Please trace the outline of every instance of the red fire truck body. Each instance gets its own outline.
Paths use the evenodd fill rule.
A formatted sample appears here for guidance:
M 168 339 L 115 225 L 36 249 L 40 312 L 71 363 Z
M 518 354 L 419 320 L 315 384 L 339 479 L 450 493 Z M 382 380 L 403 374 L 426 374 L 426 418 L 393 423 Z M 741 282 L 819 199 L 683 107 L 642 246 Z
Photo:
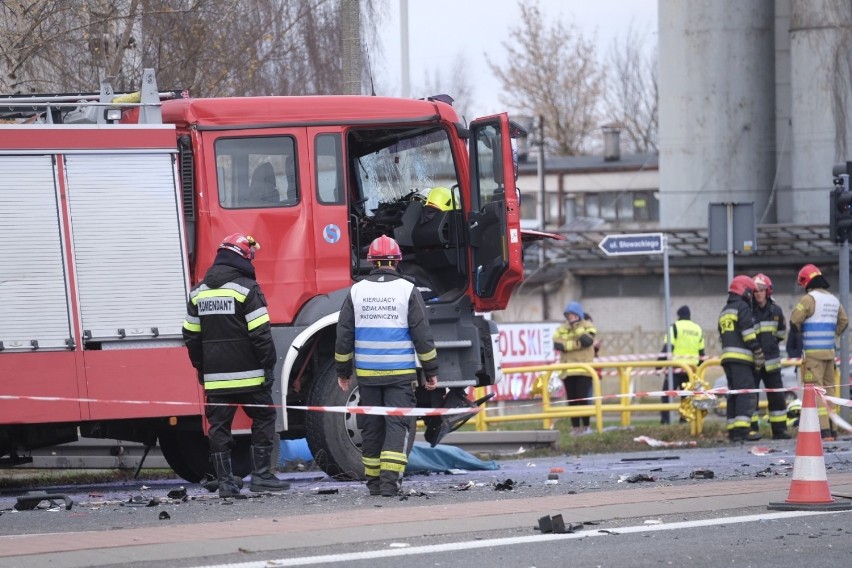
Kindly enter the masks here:
M 451 106 L 440 101 L 346 96 L 160 100 L 150 71 L 139 104 L 121 104 L 103 85 L 99 101 L 74 105 L 40 101 L 42 124 L 0 123 L 0 229 L 5 245 L 0 253 L 0 455 L 21 463 L 30 449 L 75 440 L 79 436 L 157 443 L 177 474 L 193 482 L 209 471 L 203 420 L 204 395 L 182 345 L 181 329 L 188 289 L 204 275 L 223 236 L 236 232 L 250 234 L 262 244 L 254 263 L 268 303 L 279 358 L 273 395 L 281 407 L 276 427 L 283 437 L 306 437 L 318 463 L 331 475 L 358 476 L 360 435 L 351 415 L 287 410 L 286 405 L 357 405 L 357 389 L 345 394 L 337 388 L 333 365 L 334 330 L 341 302 L 353 282 L 370 272 L 364 254 L 371 240 L 384 233 L 397 238 L 403 250 L 402 271 L 432 293 L 426 302 L 439 353 L 442 387 L 490 386 L 500 379 L 495 325 L 476 313 L 503 308 L 523 275 L 518 195 L 514 185 L 512 138 L 519 132 L 504 114 L 463 125 Z M 435 214 L 424 209 L 425 196 L 435 185 L 451 189 L 455 208 Z M 237 436 L 235 471 L 248 474 L 248 436 Z M 245 417 L 236 424 L 237 433 L 247 433 Z

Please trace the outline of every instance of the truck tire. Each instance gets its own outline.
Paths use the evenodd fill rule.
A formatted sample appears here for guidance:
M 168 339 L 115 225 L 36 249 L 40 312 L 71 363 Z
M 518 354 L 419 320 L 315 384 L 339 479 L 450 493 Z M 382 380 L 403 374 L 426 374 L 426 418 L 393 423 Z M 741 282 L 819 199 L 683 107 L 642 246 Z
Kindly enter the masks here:
M 159 432 L 158 436 L 160 448 L 164 458 L 178 476 L 190 483 L 197 483 L 208 477 L 216 477 L 209 456 L 209 449 L 207 437 L 201 432 L 182 430 L 165 430 Z M 250 446 L 251 448 L 251 435 L 235 435 L 234 440 L 234 447 L 232 451 L 232 467 L 234 475 L 242 478 L 251 473 L 252 468 Z M 273 468 L 277 464 L 277 460 L 280 455 L 280 447 L 273 447 Z
M 337 479 L 364 479 L 364 472 L 361 457 L 361 434 L 356 422 L 356 414 L 314 411 L 308 411 L 306 418 L 307 440 L 309 448 L 317 465 L 330 476 Z M 358 389 L 357 385 L 346 394 L 338 386 L 334 364 L 330 363 L 312 384 L 307 397 L 307 405 L 312 406 L 357 406 L 359 401 Z

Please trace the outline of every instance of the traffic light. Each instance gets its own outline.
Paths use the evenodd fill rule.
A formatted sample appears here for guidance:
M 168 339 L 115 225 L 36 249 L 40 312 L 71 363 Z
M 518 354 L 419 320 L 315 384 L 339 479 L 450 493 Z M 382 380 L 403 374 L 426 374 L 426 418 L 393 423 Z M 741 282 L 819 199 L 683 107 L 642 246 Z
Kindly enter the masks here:
M 848 242 L 852 236 L 852 193 L 846 184 L 848 184 L 848 176 L 839 176 L 834 178 L 835 189 L 831 191 L 830 200 L 830 233 L 831 237 L 835 243 L 841 243 Z

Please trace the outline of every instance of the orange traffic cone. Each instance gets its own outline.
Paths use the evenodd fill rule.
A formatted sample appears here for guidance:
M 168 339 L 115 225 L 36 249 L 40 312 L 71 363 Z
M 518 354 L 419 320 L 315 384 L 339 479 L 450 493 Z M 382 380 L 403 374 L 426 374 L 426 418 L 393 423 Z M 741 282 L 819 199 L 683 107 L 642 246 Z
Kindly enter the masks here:
M 843 510 L 852 509 L 852 502 L 838 502 L 832 498 L 826 474 L 814 385 L 806 384 L 804 388 L 804 398 L 800 416 L 793 476 L 788 497 L 785 502 L 770 503 L 767 508 L 777 510 Z

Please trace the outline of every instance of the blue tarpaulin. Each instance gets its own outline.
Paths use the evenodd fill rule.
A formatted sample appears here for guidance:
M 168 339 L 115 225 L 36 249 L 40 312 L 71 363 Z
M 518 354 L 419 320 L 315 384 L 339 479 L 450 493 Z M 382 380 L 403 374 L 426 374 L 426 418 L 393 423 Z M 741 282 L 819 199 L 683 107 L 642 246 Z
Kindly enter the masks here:
M 496 470 L 501 467 L 494 461 L 483 461 L 463 450 L 454 446 L 440 444 L 433 448 L 428 443 L 416 442 L 409 456 L 406 473 L 429 472 L 445 472 L 453 469 L 476 470 Z
M 453 469 L 476 470 L 496 470 L 501 467 L 494 461 L 483 461 L 463 450 L 454 446 L 440 444 L 433 448 L 428 443 L 416 442 L 411 452 L 406 469 L 406 473 L 429 472 L 446 472 Z M 294 461 L 309 462 L 313 460 L 312 456 L 305 439 L 296 440 L 282 440 L 279 466 Z

